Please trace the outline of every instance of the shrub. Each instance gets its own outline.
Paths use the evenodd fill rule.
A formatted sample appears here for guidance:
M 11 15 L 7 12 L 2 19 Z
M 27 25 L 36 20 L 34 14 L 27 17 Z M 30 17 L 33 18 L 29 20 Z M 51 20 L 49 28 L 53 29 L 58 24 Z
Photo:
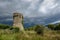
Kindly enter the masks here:
M 12 29 L 14 33 L 19 32 L 19 28 L 17 27 L 13 28 L 10 29 Z
M 55 30 L 60 30 L 60 24 L 58 24 L 57 26 L 56 24 Z
M 8 28 L 11 30 L 13 30 L 13 27 Z
M 50 24 L 48 25 L 47 25 L 49 29 L 54 30 L 55 29 L 55 25 L 51 24 Z
M 24 29 L 27 31 L 34 31 L 36 26 L 31 26 L 27 28 Z
M 0 25 L 0 29 L 6 29 L 10 27 L 9 25 L 1 24 Z
M 37 34 L 39 34 L 43 35 L 44 31 L 44 29 L 43 25 L 36 25 L 35 32 L 36 30 Z

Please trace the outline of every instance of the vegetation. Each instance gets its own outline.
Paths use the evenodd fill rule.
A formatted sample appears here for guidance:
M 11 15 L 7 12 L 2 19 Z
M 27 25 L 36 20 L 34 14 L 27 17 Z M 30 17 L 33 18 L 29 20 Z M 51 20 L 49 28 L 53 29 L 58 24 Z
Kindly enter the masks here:
M 9 25 L 1 24 L 0 25 L 0 29 L 6 29 L 10 27 Z
M 19 32 L 19 28 L 17 27 L 14 28 L 12 27 L 9 29 L 12 30 L 14 33 Z
M 47 27 L 52 30 L 60 30 L 60 23 L 56 24 L 55 25 L 53 24 L 48 24 Z
M 0 24 L 0 40 L 60 40 L 60 24 L 55 25 L 51 24 L 50 26 L 50 24 L 46 27 L 42 25 L 37 25 L 30 27 L 26 29 L 25 30 L 26 34 L 30 36 L 29 37 L 25 37 L 27 36 L 22 32 L 20 31 L 19 33 L 19 28 L 14 28 L 8 25 L 6 25 Z M 3 31 L 3 29 L 4 29 L 4 30 Z
M 60 30 L 60 22 L 57 26 L 56 24 L 55 30 Z
M 43 25 L 36 25 L 35 32 L 36 30 L 37 34 L 39 34 L 43 35 L 44 31 L 44 29 Z
M 55 25 L 54 24 L 50 24 L 48 25 L 47 25 L 49 29 L 54 30 L 55 29 Z

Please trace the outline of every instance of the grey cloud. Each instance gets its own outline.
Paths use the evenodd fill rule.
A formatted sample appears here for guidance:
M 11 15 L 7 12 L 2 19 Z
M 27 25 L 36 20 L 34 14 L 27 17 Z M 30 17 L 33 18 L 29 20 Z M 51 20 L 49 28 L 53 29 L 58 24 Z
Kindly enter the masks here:
M 56 14 L 59 14 L 60 15 L 60 0 L 53 0 L 53 2 L 52 3 L 55 3 L 52 6 L 50 6 L 50 4 L 49 3 L 43 4 L 45 1 L 52 1 L 52 0 L 29 0 L 29 1 L 26 0 L 25 2 L 24 0 L 22 1 L 22 0 L 0 0 L 0 18 L 3 18 L 2 20 L 9 20 L 10 19 L 11 20 L 12 19 L 12 16 L 14 12 L 20 12 L 20 13 L 23 13 L 24 17 L 28 17 L 29 19 L 31 17 L 33 18 L 34 17 L 38 18 L 38 17 L 40 17 L 40 19 L 37 19 L 37 21 L 36 22 L 41 22 L 41 23 L 44 23 L 45 21 L 46 20 L 51 17 L 56 15 Z M 51 7 L 53 7 L 54 5 L 57 4 L 57 6 L 51 9 Z M 43 9 L 45 7 L 46 13 L 43 12 L 45 10 Z M 39 9 L 43 11 L 38 11 Z M 42 9 L 40 7 L 42 7 Z M 34 20 L 32 20 L 30 22 Z M 42 18 L 44 18 L 42 19 Z M 41 20 L 39 21 L 39 20 Z M 48 4 L 49 4 L 49 5 Z M 46 18 L 46 19 L 45 19 Z M 41 21 L 42 20 L 42 21 Z
M 3 15 L 4 13 L 8 14 L 11 14 L 16 11 L 19 12 L 23 13 L 24 15 L 25 17 L 25 15 L 28 16 L 28 18 L 30 14 L 31 16 L 32 14 L 32 18 L 34 16 L 38 16 L 35 14 L 42 15 L 42 16 L 46 14 L 39 12 L 38 13 L 39 6 L 43 6 L 41 4 L 46 0 L 33 0 L 30 2 L 25 2 L 21 0 L 2 0 L 2 4 L 6 5 L 1 7 L 0 8 L 2 8 L 1 11 L 3 11 Z M 45 13 L 48 14 L 50 13 Z M 48 8 L 49 8 L 49 7 L 48 6 Z M 55 11 L 55 8 L 54 9 Z M 27 15 L 27 14 L 28 14 L 28 15 Z

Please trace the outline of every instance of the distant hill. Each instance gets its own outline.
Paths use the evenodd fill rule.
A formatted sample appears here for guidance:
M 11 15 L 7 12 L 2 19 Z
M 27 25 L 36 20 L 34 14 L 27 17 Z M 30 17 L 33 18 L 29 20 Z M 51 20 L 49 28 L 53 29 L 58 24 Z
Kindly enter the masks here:
M 55 19 L 52 18 L 44 19 L 43 18 L 41 19 L 41 17 L 39 17 L 37 18 L 37 17 L 34 17 L 34 18 L 24 18 L 24 27 L 30 27 L 30 26 L 33 26 L 38 24 L 48 25 L 49 23 L 56 22 L 54 21 Z M 2 22 L 0 22 L 0 23 L 2 23 L 2 24 L 8 24 L 8 25 L 12 25 L 13 24 L 13 21 L 11 20 L 10 21 L 2 21 Z M 58 24 L 59 22 L 53 24 Z M 58 19 L 56 19 L 57 21 Z M 41 19 L 41 20 L 40 19 Z M 53 19 L 53 20 L 52 20 Z

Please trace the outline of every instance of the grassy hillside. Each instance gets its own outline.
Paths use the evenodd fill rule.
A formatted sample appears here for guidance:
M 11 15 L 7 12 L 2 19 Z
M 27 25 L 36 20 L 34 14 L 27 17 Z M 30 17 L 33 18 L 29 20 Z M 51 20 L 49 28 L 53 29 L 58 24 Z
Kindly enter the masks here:
M 0 29 L 0 40 L 60 40 L 60 30 L 52 30 L 46 27 L 43 27 L 42 25 L 41 26 L 39 25 L 39 26 L 34 26 L 34 27 L 32 27 L 30 29 L 27 29 L 25 31 L 26 34 L 28 35 L 29 37 L 26 37 L 26 35 L 23 32 L 19 31 L 17 29 L 16 30 L 12 30 L 12 28 L 3 28 L 3 29 Z M 41 35 L 41 33 L 40 31 L 43 30 Z M 40 33 L 40 34 L 37 34 L 37 31 L 38 31 L 38 33 Z M 43 27 L 44 28 L 44 30 L 41 27 Z M 35 31 L 37 29 L 37 31 Z M 38 27 L 38 28 L 37 28 Z M 39 30 L 38 29 L 39 29 Z M 41 30 L 40 29 L 41 29 Z M 16 30 L 17 30 L 17 31 Z M 17 31 L 18 31 L 18 32 Z M 43 34 L 43 35 L 42 35 Z
M 30 37 L 26 37 L 25 34 L 24 34 L 21 32 L 14 33 L 9 30 L 8 31 L 4 30 L 0 30 L 0 40 L 60 40 L 60 33 L 56 31 L 50 31 L 52 30 L 48 31 L 50 30 L 45 30 L 44 35 L 42 36 L 32 32 L 33 31 L 30 32 L 26 31 L 26 32 L 29 36 Z

